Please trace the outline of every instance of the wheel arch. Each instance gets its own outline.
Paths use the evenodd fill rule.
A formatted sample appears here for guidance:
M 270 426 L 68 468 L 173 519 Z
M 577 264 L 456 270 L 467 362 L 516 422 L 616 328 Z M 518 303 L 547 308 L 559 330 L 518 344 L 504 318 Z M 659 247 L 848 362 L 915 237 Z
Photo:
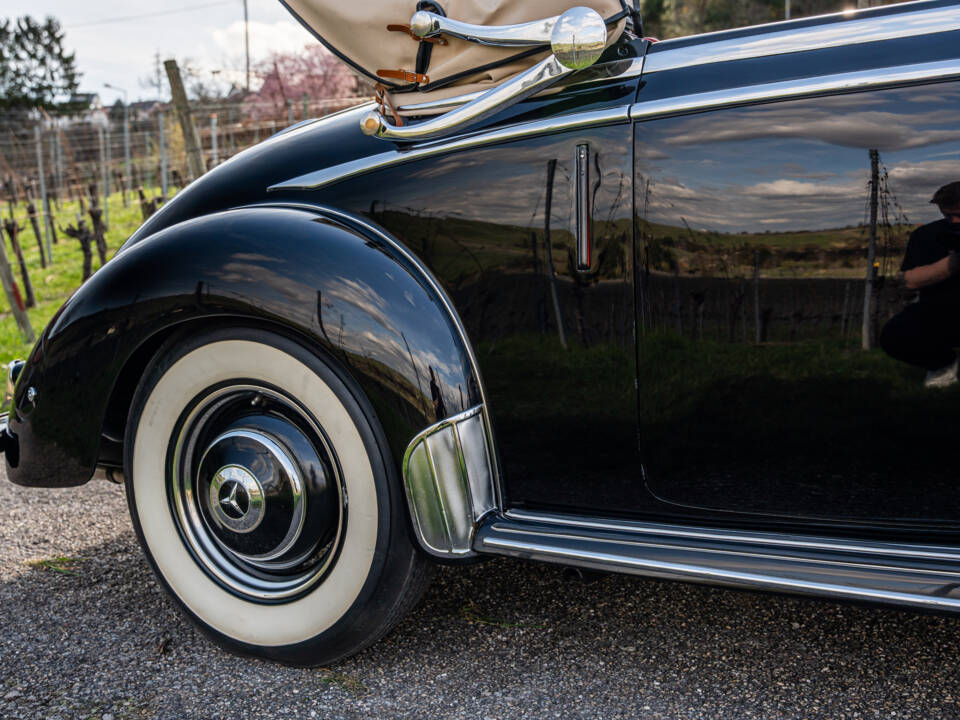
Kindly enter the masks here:
M 159 346 L 178 329 L 228 321 L 257 324 L 297 338 L 323 350 L 343 365 L 366 393 L 384 427 L 396 468 L 400 468 L 407 445 L 424 428 L 483 403 L 481 385 L 472 351 L 449 301 L 427 270 L 380 229 L 333 209 L 308 206 L 261 205 L 239 208 L 186 221 L 160 231 L 117 255 L 70 299 L 42 333 L 39 352 L 23 370 L 15 399 L 18 410 L 10 425 L 23 450 L 18 467 L 8 468 L 8 477 L 18 484 L 55 487 L 84 484 L 108 448 L 100 439 L 105 433 L 122 444 L 120 433 L 137 381 Z M 26 387 L 35 387 L 40 395 L 35 407 L 24 407 Z

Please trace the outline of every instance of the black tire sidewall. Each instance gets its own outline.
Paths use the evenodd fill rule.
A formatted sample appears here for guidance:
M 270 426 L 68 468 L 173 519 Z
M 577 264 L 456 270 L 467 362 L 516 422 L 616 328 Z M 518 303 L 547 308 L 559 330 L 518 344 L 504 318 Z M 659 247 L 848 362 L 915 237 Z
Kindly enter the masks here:
M 233 652 L 277 660 L 289 664 L 309 666 L 329 663 L 361 650 L 384 634 L 396 619 L 410 575 L 422 560 L 411 543 L 405 521 L 405 502 L 383 430 L 367 398 L 354 380 L 333 360 L 316 348 L 307 348 L 303 342 L 269 330 L 240 327 L 229 327 L 195 332 L 181 331 L 165 342 L 145 371 L 137 388 L 129 411 L 124 443 L 125 484 L 129 511 L 138 540 L 156 577 L 180 610 L 212 640 Z M 229 340 L 243 340 L 268 345 L 290 355 L 311 369 L 336 395 L 346 409 L 362 439 L 372 469 L 377 498 L 378 530 L 372 562 L 361 590 L 346 613 L 320 634 L 296 644 L 269 646 L 253 645 L 233 638 L 209 626 L 179 598 L 161 572 L 146 541 L 137 512 L 133 471 L 133 451 L 141 414 L 153 388 L 168 369 L 186 354 L 207 344 Z

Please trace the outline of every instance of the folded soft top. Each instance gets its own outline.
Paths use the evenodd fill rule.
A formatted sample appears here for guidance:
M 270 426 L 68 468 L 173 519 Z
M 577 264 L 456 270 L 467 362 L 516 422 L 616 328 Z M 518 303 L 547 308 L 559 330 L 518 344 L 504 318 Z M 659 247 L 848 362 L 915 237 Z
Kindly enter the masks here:
M 382 84 L 396 102 L 413 103 L 489 88 L 528 68 L 549 54 L 549 46 L 516 48 L 475 44 L 455 37 L 444 37 L 442 42 L 420 40 L 409 32 L 410 17 L 418 10 L 429 10 L 463 22 L 482 25 L 508 25 L 534 21 L 558 15 L 577 5 L 593 8 L 608 22 L 608 46 L 616 42 L 623 30 L 627 13 L 623 0 L 443 0 L 427 2 L 412 0 L 386 0 L 350 2 L 339 0 L 281 0 L 289 10 L 333 52 L 369 81 Z M 412 96 L 397 97 L 403 93 L 416 93 Z

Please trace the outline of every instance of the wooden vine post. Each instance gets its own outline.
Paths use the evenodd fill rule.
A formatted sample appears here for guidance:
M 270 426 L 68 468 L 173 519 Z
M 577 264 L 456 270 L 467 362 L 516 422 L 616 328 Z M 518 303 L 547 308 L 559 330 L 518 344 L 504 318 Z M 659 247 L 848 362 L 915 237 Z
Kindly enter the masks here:
M 35 307 L 36 303 L 33 287 L 29 275 L 18 238 L 19 232 L 24 228 L 18 225 L 14 219 L 5 219 L 3 225 L 9 237 L 20 268 L 21 276 L 24 287 L 25 295 L 24 301 L 27 308 Z
M 167 74 L 171 90 L 172 99 L 182 131 L 186 152 L 188 174 L 195 180 L 205 173 L 205 168 L 199 135 L 192 116 L 181 76 L 176 60 L 171 59 L 164 62 L 164 66 Z
M 39 226 L 37 209 L 32 198 L 30 198 L 27 205 L 27 209 L 29 220 L 36 238 L 40 255 L 41 267 L 46 268 L 47 264 L 43 239 Z
M 36 338 L 31 324 L 15 281 L 13 272 L 6 253 L 5 245 L 0 237 L 0 280 L 9 303 L 16 322 L 27 343 L 33 343 Z

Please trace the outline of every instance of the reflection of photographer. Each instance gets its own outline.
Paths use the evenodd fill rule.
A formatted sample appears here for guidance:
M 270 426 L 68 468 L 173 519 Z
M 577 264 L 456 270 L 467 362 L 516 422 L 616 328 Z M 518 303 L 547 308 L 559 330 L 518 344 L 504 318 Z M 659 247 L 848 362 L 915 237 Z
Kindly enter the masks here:
M 925 383 L 928 387 L 943 387 L 957 383 L 957 357 L 953 348 L 960 346 L 960 181 L 943 186 L 935 193 L 931 202 L 938 205 L 945 218 L 920 227 L 911 234 L 901 268 L 908 288 L 919 290 L 919 300 L 889 320 L 883 329 L 879 341 L 880 345 L 890 356 L 908 363 L 924 367 L 927 371 Z

